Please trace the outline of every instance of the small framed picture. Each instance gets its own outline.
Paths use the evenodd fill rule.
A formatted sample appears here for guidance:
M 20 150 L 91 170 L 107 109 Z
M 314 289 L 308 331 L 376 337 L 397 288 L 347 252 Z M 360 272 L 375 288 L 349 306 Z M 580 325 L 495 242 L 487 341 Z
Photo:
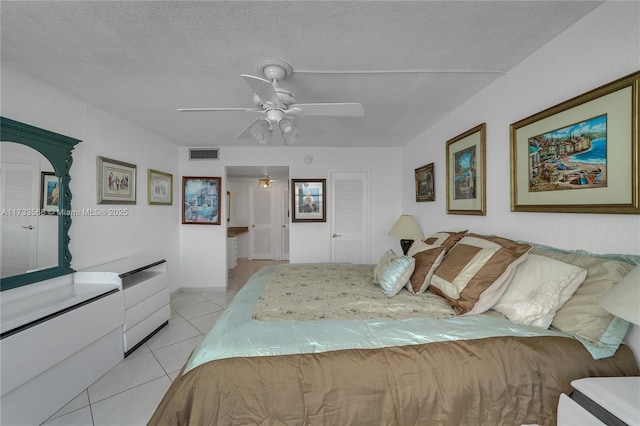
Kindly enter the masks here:
M 173 175 L 152 169 L 148 169 L 148 204 L 153 205 L 173 205 Z
M 60 195 L 59 188 L 60 188 L 59 179 L 53 172 L 41 172 L 41 184 L 40 205 L 40 209 L 42 213 L 50 215 L 57 215 L 59 208 L 59 199 Z
M 435 201 L 435 186 L 434 167 L 434 163 L 429 164 L 416 169 L 415 170 L 415 184 L 416 202 L 431 201 Z
M 326 179 L 292 179 L 292 208 L 293 212 L 292 217 L 292 222 L 326 222 L 326 208 L 325 195 Z
M 182 178 L 183 196 L 182 224 L 221 225 L 220 212 L 221 182 L 221 177 L 203 177 L 185 176 Z
M 98 194 L 97 199 L 97 204 L 136 204 L 136 165 L 120 161 L 97 156 L 97 190 Z

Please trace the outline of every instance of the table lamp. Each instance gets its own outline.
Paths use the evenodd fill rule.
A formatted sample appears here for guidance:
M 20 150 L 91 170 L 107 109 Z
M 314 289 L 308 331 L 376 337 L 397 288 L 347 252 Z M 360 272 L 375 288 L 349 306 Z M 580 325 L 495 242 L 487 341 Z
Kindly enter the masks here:
M 411 245 L 415 240 L 423 238 L 423 233 L 413 217 L 410 215 L 401 215 L 389 232 L 388 235 L 393 237 L 397 237 L 401 239 L 400 244 L 404 255 L 406 255 Z
M 640 325 L 640 265 L 636 265 L 629 273 L 610 290 L 602 298 L 599 303 L 605 310 L 618 317 L 637 325 Z

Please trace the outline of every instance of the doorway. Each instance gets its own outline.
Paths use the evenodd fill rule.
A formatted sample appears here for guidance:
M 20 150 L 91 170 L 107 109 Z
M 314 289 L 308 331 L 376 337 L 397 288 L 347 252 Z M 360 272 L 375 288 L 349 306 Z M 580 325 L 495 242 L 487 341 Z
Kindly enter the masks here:
M 226 189 L 229 193 L 229 219 L 227 223 L 228 230 L 240 230 L 236 237 L 235 249 L 239 261 L 259 262 L 268 261 L 288 261 L 289 233 L 289 201 L 288 197 L 289 173 L 289 166 L 226 166 Z M 269 187 L 260 187 L 257 180 L 269 178 Z

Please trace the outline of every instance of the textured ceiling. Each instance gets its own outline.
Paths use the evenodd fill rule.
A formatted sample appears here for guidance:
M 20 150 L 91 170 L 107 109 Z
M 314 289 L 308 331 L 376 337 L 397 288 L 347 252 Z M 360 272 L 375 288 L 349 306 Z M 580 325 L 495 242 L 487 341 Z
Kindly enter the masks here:
M 338 102 L 359 102 L 366 108 L 364 117 L 309 117 L 297 120 L 301 137 L 299 146 L 402 146 L 598 6 L 601 2 L 571 1 L 295 1 L 141 1 L 105 2 L 99 1 L 63 2 L 1 1 L 1 58 L 2 65 L 37 78 L 183 146 L 256 146 L 258 141 L 250 139 L 238 141 L 234 137 L 256 118 L 255 113 L 239 112 L 178 113 L 177 107 L 252 107 L 252 91 L 239 74 L 258 75 L 257 64 L 267 58 L 283 59 L 293 66 L 294 74 L 280 84 L 293 91 L 299 103 Z M 334 71 L 371 71 L 375 70 L 402 71 L 393 73 L 330 73 Z M 484 71 L 480 72 L 406 72 L 423 71 Z M 277 138 L 272 145 L 284 144 Z

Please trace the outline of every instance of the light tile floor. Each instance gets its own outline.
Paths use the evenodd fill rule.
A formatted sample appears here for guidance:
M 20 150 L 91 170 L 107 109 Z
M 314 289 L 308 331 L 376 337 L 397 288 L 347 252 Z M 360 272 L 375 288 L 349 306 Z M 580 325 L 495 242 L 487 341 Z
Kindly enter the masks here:
M 56 413 L 42 425 L 48 426 L 59 425 L 69 426 L 73 425 L 94 426 L 104 425 L 119 426 L 131 426 L 146 425 L 158 404 L 186 361 L 191 352 L 220 317 L 234 296 L 252 274 L 265 265 L 287 262 L 263 261 L 250 261 L 240 258 L 238 262 L 238 266 L 229 272 L 228 288 L 226 292 L 209 290 L 199 291 L 186 290 L 174 293 L 171 298 L 171 316 L 168 324 L 139 348 Z

